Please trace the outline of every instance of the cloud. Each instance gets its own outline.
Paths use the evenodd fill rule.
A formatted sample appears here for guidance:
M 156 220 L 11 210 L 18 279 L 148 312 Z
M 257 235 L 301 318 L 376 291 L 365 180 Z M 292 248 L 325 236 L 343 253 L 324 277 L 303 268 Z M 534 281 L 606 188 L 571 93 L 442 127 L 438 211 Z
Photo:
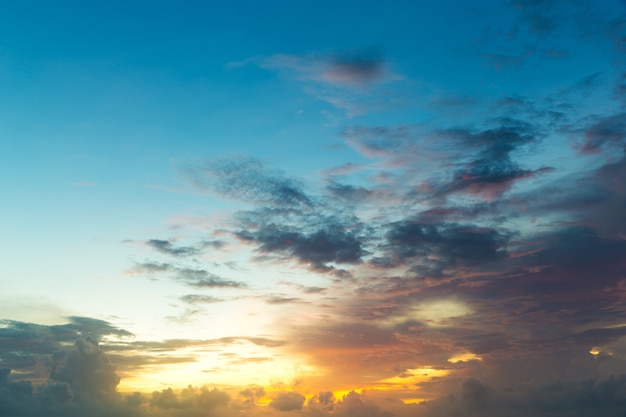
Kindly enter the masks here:
M 331 105 L 335 108 L 344 111 L 348 118 L 377 109 L 387 108 L 403 104 L 407 98 L 406 90 L 393 90 L 390 85 L 395 82 L 403 80 L 402 76 L 392 72 L 390 64 L 379 50 L 371 48 L 339 52 L 313 53 L 300 55 L 288 54 L 280 54 L 250 59 L 237 65 L 229 65 L 235 67 L 250 63 L 271 71 L 275 71 L 287 78 L 299 81 L 302 85 L 304 92 Z M 339 121 L 338 115 L 322 110 L 335 123 Z
M 47 377 L 47 370 L 44 365 L 47 361 L 49 356 L 54 352 L 62 350 L 64 345 L 70 344 L 80 337 L 90 337 L 97 340 L 107 336 L 112 336 L 120 338 L 131 337 L 132 333 L 120 328 L 116 327 L 105 321 L 91 318 L 73 316 L 68 318 L 70 322 L 65 324 L 48 326 L 8 320 L 0 320 L 0 362 L 6 367 L 18 370 L 24 375 L 39 381 Z
M 462 413 L 478 417 L 494 417 L 531 415 L 541 417 L 579 416 L 591 414 L 597 415 L 616 416 L 622 415 L 624 408 L 624 386 L 626 382 L 626 374 L 599 380 L 593 379 L 568 381 L 534 382 L 519 384 L 515 386 L 491 387 L 476 379 L 463 380 L 461 393 L 426 404 L 427 416 L 444 416 Z
M 53 354 L 53 366 L 50 375 L 50 380 L 68 383 L 78 398 L 83 396 L 100 398 L 113 395 L 116 391 L 116 386 L 120 383 L 120 378 L 117 374 L 107 355 L 102 351 L 97 342 L 89 338 L 78 338 L 69 352 L 63 351 Z
M 201 189 L 214 191 L 226 197 L 259 204 L 269 204 L 282 207 L 310 206 L 312 202 L 303 190 L 300 184 L 295 180 L 287 177 L 279 171 L 266 170 L 261 162 L 255 159 L 241 156 L 214 160 L 206 163 L 204 165 L 187 169 L 187 173 L 196 185 Z
M 353 391 L 351 391 L 342 398 L 342 400 L 335 403 L 333 414 L 339 417 L 359 417 L 363 416 L 372 417 L 391 417 L 392 413 L 381 410 L 379 406 L 371 402 L 364 401 L 363 396 Z
M 442 274 L 444 269 L 460 266 L 474 266 L 503 259 L 507 256 L 506 246 L 510 238 L 508 233 L 488 228 L 480 228 L 475 226 L 444 223 L 427 223 L 416 221 L 402 221 L 391 224 L 386 235 L 386 242 L 382 247 L 387 256 L 374 258 L 373 263 L 380 266 L 391 266 L 408 262 L 413 264 L 413 271 L 429 274 L 436 276 Z
M 402 78 L 390 72 L 387 63 L 380 52 L 375 50 L 356 50 L 351 52 L 325 55 L 313 55 L 302 56 L 282 54 L 270 56 L 261 60 L 259 65 L 264 68 L 274 70 L 285 71 L 292 74 L 295 78 L 305 81 L 312 81 L 324 84 L 328 84 L 338 87 L 358 88 L 370 86 L 375 83 L 394 81 Z
M 586 126 L 581 133 L 583 134 L 583 141 L 579 146 L 580 152 L 584 154 L 593 154 L 610 149 L 614 147 L 618 149 L 623 149 L 626 144 L 626 112 L 613 115 L 600 117 L 595 118 L 590 125 Z
M 367 200 L 373 196 L 374 192 L 371 190 L 361 186 L 356 186 L 337 183 L 339 182 L 332 181 L 326 188 L 329 193 L 334 197 L 349 203 L 359 203 Z
M 286 297 L 275 295 L 271 296 L 266 297 L 265 302 L 268 304 L 272 305 L 291 304 L 296 304 L 307 303 L 303 299 L 295 297 Z
M 150 239 L 145 243 L 149 246 L 164 254 L 171 255 L 176 257 L 181 256 L 188 256 L 197 254 L 197 249 L 190 247 L 174 247 L 170 241 L 168 240 Z
M 198 294 L 190 294 L 180 297 L 180 300 L 188 304 L 194 305 L 201 304 L 210 304 L 217 303 L 225 301 L 224 299 L 216 297 Z
M 281 392 L 270 402 L 269 406 L 279 411 L 289 411 L 300 410 L 302 409 L 305 398 L 304 396 L 296 392 Z
M 504 119 L 498 128 L 474 131 L 462 129 L 452 129 L 442 132 L 443 135 L 453 140 L 464 148 L 475 152 L 473 156 L 469 161 L 462 163 L 463 167 L 455 171 L 451 180 L 446 183 L 438 185 L 436 193 L 449 194 L 457 192 L 462 192 L 477 195 L 489 200 L 493 200 L 509 190 L 515 181 L 551 171 L 551 168 L 543 167 L 534 170 L 522 169 L 513 160 L 511 154 L 524 146 L 536 141 L 537 132 L 525 122 Z
M 145 263 L 138 263 L 129 271 L 134 274 L 151 274 L 169 273 L 174 280 L 180 281 L 192 287 L 211 288 L 244 288 L 248 285 L 244 283 L 223 278 L 206 270 L 181 267 L 168 263 L 143 262 Z
M 550 172 L 553 168 L 542 166 L 532 169 L 521 167 L 514 159 L 514 154 L 537 143 L 544 134 L 539 127 L 524 121 L 507 118 L 500 118 L 487 122 L 496 127 L 434 129 L 426 126 L 402 125 L 391 128 L 355 126 L 344 130 L 342 134 L 349 145 L 367 157 L 383 160 L 387 166 L 401 172 L 400 179 L 404 181 L 409 195 L 419 199 L 465 194 L 492 201 L 500 197 L 518 181 Z M 367 198 L 372 194 L 365 188 L 330 183 L 329 189 L 335 196 L 354 200 Z M 429 178 L 422 174 L 437 170 L 437 174 Z
M 239 392 L 239 395 L 244 398 L 244 404 L 247 408 L 255 405 L 257 400 L 265 396 L 267 391 L 262 387 L 253 385 Z
M 343 85 L 364 86 L 382 79 L 386 75 L 385 63 L 381 56 L 374 51 L 359 51 L 350 53 L 332 56 L 327 63 L 325 68 L 321 74 L 321 79 L 336 85 Z
M 226 406 L 230 401 L 230 397 L 227 393 L 214 388 L 211 390 L 205 387 L 196 388 L 190 385 L 186 388 L 178 396 L 171 388 L 167 388 L 160 391 L 153 392 L 150 404 L 152 407 L 170 410 L 182 410 L 185 414 L 196 410 L 205 413 L 221 406 Z
M 283 225 L 269 224 L 264 225 L 253 231 L 241 231 L 236 234 L 240 239 L 258 244 L 257 250 L 262 253 L 275 253 L 293 257 L 302 263 L 309 265 L 314 269 L 322 271 L 331 270 L 329 263 L 346 264 L 356 264 L 361 262 L 362 258 L 366 253 L 358 236 L 347 230 L 343 230 L 343 224 L 329 224 L 322 229 L 309 232 L 293 227 Z

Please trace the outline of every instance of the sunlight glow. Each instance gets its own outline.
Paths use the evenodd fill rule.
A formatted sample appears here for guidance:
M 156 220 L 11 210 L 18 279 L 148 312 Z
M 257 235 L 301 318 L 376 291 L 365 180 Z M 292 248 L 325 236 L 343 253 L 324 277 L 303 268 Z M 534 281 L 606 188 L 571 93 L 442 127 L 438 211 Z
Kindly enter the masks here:
M 472 353 L 460 353 L 462 354 L 457 354 L 448 359 L 448 362 L 452 363 L 465 362 L 473 360 L 477 360 L 480 361 L 483 359 L 480 356 Z
M 432 327 L 446 327 L 452 325 L 451 320 L 472 314 L 472 310 L 461 302 L 454 300 L 435 300 L 416 304 L 411 308 L 407 314 L 391 317 L 384 321 L 388 325 L 395 325 L 417 320 Z
M 450 372 L 448 369 L 440 369 L 429 367 L 420 367 L 422 368 L 408 369 L 402 375 L 384 379 L 379 382 L 394 385 L 413 385 L 420 382 L 426 381 L 431 378 L 447 376 Z M 395 389 L 396 387 L 387 386 L 387 387 L 377 389 Z

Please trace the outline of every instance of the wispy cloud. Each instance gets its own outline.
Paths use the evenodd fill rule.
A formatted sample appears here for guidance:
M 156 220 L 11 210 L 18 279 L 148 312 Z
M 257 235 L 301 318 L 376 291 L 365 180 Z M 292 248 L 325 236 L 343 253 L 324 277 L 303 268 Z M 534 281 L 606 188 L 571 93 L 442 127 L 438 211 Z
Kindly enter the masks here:
M 394 91 L 383 87 L 394 82 L 402 81 L 404 77 L 393 72 L 390 63 L 384 57 L 381 51 L 371 48 L 343 52 L 313 53 L 304 55 L 280 54 L 264 57 L 253 58 L 245 61 L 229 63 L 229 67 L 234 68 L 249 64 L 254 64 L 267 70 L 276 71 L 284 76 L 301 82 L 305 92 L 345 112 L 348 118 L 379 108 L 394 106 L 403 101 L 407 97 L 400 91 Z

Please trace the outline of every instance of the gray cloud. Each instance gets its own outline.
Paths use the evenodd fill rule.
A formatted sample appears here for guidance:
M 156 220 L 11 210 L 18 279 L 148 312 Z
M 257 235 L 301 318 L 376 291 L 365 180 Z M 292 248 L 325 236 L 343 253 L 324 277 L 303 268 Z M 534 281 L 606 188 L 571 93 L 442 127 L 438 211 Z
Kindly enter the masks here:
M 188 304 L 194 305 L 199 304 L 210 304 L 217 303 L 225 301 L 224 299 L 216 297 L 198 294 L 190 294 L 180 297 L 180 300 Z
M 181 267 L 168 263 L 143 262 L 145 263 L 137 263 L 130 271 L 136 273 L 154 274 L 169 273 L 172 279 L 182 282 L 192 287 L 211 288 L 244 288 L 248 285 L 244 283 L 223 278 L 206 270 Z
M 168 240 L 150 239 L 145 243 L 149 246 L 164 254 L 171 255 L 176 257 L 181 256 L 187 256 L 194 255 L 198 252 L 196 248 L 190 247 L 174 247 L 170 241 Z
M 605 148 L 611 145 L 615 146 L 619 149 L 626 146 L 626 113 L 619 113 L 614 115 L 594 118 L 591 124 L 585 127 L 581 133 L 584 137 L 583 142 L 580 146 L 580 152 L 586 154 L 598 153 Z
M 323 229 L 310 232 L 306 232 L 292 227 L 273 224 L 269 224 L 254 231 L 242 231 L 237 234 L 241 239 L 257 243 L 259 251 L 265 253 L 276 253 L 291 256 L 303 263 L 319 270 L 329 270 L 328 263 L 349 264 L 360 263 L 365 252 L 358 237 L 354 234 L 341 228 L 342 226 L 338 224 L 333 227 L 329 226 Z
M 279 411 L 287 411 L 300 410 L 302 409 L 305 398 L 304 396 L 296 392 L 281 392 L 270 402 L 269 406 Z
M 120 383 L 120 378 L 117 374 L 107 355 L 101 349 L 96 341 L 87 337 L 77 339 L 70 351 L 61 351 L 53 354 L 53 366 L 50 375 L 50 380 L 68 383 L 75 394 L 80 398 L 84 396 L 100 398 L 112 396 L 116 391 L 116 386 Z
M 429 223 L 417 221 L 404 221 L 391 224 L 386 235 L 386 242 L 382 247 L 388 256 L 373 258 L 373 265 L 390 267 L 399 264 L 408 263 L 413 264 L 414 271 L 437 276 L 446 268 L 461 266 L 469 266 L 478 265 L 503 259 L 507 256 L 506 246 L 510 238 L 510 234 L 496 229 L 484 228 L 468 225 L 437 223 Z

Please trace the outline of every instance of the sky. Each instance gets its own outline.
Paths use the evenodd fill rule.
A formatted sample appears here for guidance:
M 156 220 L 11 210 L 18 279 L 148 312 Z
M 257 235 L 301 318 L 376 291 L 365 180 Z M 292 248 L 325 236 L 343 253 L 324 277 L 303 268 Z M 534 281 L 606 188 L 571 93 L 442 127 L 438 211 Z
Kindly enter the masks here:
M 0 2 L 0 253 L 0 416 L 334 417 L 559 417 L 626 416 L 626 3 L 622 0 L 375 1 L 213 1 L 26 0 Z

